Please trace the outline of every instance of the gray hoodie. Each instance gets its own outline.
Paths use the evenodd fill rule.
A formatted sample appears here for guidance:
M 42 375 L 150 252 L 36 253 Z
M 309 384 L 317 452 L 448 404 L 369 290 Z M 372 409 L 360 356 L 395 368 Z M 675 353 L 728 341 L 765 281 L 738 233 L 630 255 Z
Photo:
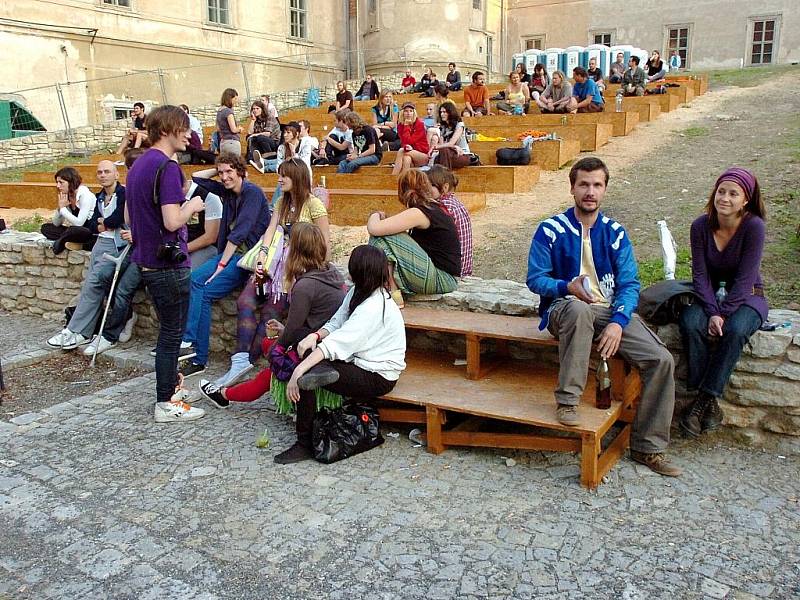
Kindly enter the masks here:
M 290 292 L 290 306 L 287 320 L 284 331 L 277 342 L 284 346 L 295 345 L 299 340 L 298 335 L 307 335 L 307 330 L 316 331 L 320 328 L 334 315 L 341 304 L 346 293 L 342 276 L 332 264 L 325 270 L 312 270 L 305 273 L 297 279 Z

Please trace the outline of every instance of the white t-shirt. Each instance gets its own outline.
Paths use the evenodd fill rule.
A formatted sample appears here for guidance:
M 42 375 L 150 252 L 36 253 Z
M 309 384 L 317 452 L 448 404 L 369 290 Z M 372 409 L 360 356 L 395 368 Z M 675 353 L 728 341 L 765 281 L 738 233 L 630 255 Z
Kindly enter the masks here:
M 101 202 L 99 203 L 100 215 L 105 221 L 111 215 L 116 207 L 115 199 L 116 193 L 111 194 L 113 195 L 107 197 L 109 203 Z M 115 239 L 115 230 L 106 230 L 99 233 L 98 237 Z

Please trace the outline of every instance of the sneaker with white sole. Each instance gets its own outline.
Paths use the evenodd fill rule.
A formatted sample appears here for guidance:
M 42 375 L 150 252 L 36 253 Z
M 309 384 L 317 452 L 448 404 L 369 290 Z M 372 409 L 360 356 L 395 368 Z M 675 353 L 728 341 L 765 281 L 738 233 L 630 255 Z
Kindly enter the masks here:
M 95 347 L 97 347 L 97 353 L 98 355 L 116 346 L 116 343 L 108 340 L 102 336 L 94 336 L 92 340 L 87 347 L 83 350 L 83 354 L 90 357 L 95 354 Z
M 58 349 L 62 348 L 64 340 L 69 336 L 73 334 L 66 328 L 59 333 L 52 337 L 48 339 L 46 343 L 49 347 Z
M 181 342 L 178 358 L 179 362 L 187 360 L 196 357 L 196 351 L 190 342 Z M 155 357 L 157 354 L 157 348 L 153 348 L 150 352 L 150 356 Z
M 223 395 L 221 386 L 217 386 L 216 384 L 202 378 L 198 386 L 203 397 L 207 399 L 211 404 L 217 408 L 228 408 L 230 403 Z
M 138 319 L 138 315 L 134 312 L 131 316 L 127 321 L 122 331 L 119 336 L 119 343 L 127 343 L 132 337 L 134 327 Z
M 62 344 L 61 348 L 64 350 L 71 350 L 86 344 L 91 341 L 80 333 L 69 332 L 69 334 L 62 339 Z
M 226 387 L 230 386 L 254 368 L 249 359 L 249 353 L 245 352 L 240 352 L 234 354 L 231 358 L 231 367 L 224 375 L 214 381 L 214 384 L 219 387 Z
M 203 373 L 206 369 L 206 365 L 198 364 L 192 361 L 186 362 L 179 367 L 179 373 L 183 375 L 184 378 L 188 378 L 195 375 Z
M 172 400 L 169 402 L 156 403 L 154 410 L 155 423 L 182 422 L 196 420 L 202 418 L 205 414 L 204 410 L 190 405 L 182 401 L 176 400 Z
M 257 150 L 253 150 L 253 160 L 250 161 L 250 164 L 256 168 L 259 172 L 264 173 L 265 168 L 263 159 L 261 153 Z

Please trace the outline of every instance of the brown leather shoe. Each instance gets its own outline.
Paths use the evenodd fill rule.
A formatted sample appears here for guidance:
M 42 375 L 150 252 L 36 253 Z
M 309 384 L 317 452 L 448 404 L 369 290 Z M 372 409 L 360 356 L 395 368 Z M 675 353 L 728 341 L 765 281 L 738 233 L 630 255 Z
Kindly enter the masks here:
M 631 450 L 630 455 L 631 459 L 646 466 L 653 471 L 664 476 L 676 477 L 682 474 L 682 469 L 670 463 L 669 459 L 662 453 L 644 453 Z
M 577 413 L 576 407 L 572 405 L 558 404 L 556 413 L 558 421 L 563 425 L 573 427 L 579 425 L 579 419 Z

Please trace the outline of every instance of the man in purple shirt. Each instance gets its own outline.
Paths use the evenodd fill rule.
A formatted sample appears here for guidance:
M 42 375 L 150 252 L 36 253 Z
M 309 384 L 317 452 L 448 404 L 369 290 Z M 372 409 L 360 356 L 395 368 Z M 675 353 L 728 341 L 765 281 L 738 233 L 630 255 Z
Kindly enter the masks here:
M 204 411 L 172 398 L 178 379 L 177 370 L 179 349 L 189 302 L 190 264 L 188 256 L 186 224 L 193 215 L 204 210 L 204 202 L 198 196 L 184 203 L 183 174 L 177 162 L 171 159 L 176 153 L 185 150 L 190 132 L 189 118 L 178 106 L 165 105 L 154 109 L 148 118 L 147 131 L 152 147 L 136 160 L 127 177 L 125 213 L 126 221 L 130 223 L 133 247 L 131 260 L 140 267 L 142 279 L 151 297 L 159 318 L 159 333 L 155 359 L 157 397 L 154 412 L 155 422 L 177 422 L 194 420 L 204 416 Z
M 203 372 L 208 360 L 211 319 L 211 306 L 213 301 L 221 299 L 244 284 L 250 273 L 238 267 L 238 262 L 244 253 L 258 243 L 266 230 L 270 217 L 269 205 L 261 188 L 246 179 L 246 164 L 241 156 L 223 152 L 217 159 L 215 168 L 198 171 L 194 175 L 209 192 L 219 195 L 223 203 L 223 213 L 217 240 L 217 254 L 192 273 L 191 292 L 186 330 L 184 334 L 184 341 L 196 345 L 196 357 L 190 362 L 185 362 L 180 372 L 187 377 Z M 220 179 L 220 183 L 209 179 L 217 175 Z

